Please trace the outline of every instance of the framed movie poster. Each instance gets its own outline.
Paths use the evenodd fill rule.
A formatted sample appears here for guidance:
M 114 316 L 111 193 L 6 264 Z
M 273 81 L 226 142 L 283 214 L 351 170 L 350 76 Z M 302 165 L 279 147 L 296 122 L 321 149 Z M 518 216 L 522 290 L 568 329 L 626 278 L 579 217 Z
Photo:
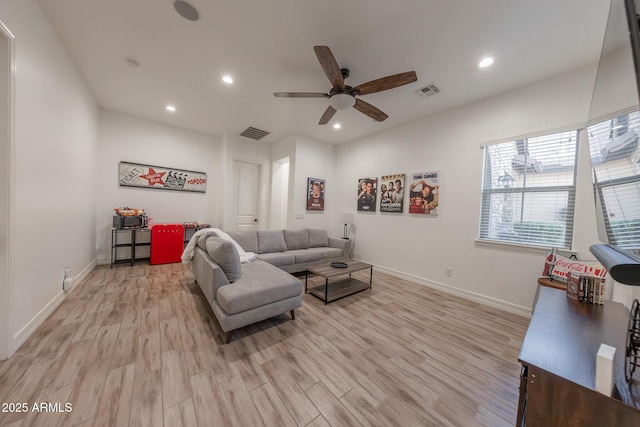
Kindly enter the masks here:
M 377 182 L 377 178 L 364 178 L 359 180 L 358 184 L 357 209 L 358 211 L 369 212 L 376 212 L 376 202 Z
M 325 189 L 325 180 L 321 179 L 313 178 L 308 178 L 307 195 L 307 210 L 317 210 L 324 211 Z
M 397 174 L 395 175 L 381 176 L 380 183 L 380 188 L 381 192 L 380 197 L 380 211 L 383 212 L 403 213 L 403 202 L 405 174 Z
M 440 186 L 438 183 L 439 172 L 422 172 L 420 173 L 415 173 L 411 175 L 411 181 L 409 187 L 409 196 L 410 202 L 408 211 L 412 214 L 420 214 L 437 215 L 438 211 Z

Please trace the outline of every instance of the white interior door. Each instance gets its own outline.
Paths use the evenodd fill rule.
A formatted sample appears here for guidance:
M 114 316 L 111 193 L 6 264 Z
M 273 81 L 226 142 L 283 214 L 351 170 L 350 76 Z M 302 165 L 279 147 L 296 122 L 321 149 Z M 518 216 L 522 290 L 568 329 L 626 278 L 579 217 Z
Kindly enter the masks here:
M 238 160 L 234 160 L 235 198 L 235 229 L 239 231 L 254 229 L 258 229 L 260 225 L 258 216 L 259 208 L 260 164 L 242 161 Z

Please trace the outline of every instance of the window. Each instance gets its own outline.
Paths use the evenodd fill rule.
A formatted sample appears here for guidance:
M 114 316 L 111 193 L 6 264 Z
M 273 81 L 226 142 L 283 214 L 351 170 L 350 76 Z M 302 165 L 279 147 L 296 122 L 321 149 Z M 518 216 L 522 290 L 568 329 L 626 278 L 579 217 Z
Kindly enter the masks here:
M 482 201 L 479 236 L 480 240 L 540 246 L 571 248 L 575 191 L 575 167 L 577 155 L 578 130 L 572 130 L 542 136 L 532 137 L 486 146 L 484 150 L 484 165 Z
M 638 111 L 634 111 L 588 126 L 590 154 L 593 171 L 594 190 L 602 208 L 603 218 L 607 236 L 610 243 L 624 249 L 633 251 L 640 254 L 640 151 L 638 145 L 638 133 L 640 126 L 640 115 Z

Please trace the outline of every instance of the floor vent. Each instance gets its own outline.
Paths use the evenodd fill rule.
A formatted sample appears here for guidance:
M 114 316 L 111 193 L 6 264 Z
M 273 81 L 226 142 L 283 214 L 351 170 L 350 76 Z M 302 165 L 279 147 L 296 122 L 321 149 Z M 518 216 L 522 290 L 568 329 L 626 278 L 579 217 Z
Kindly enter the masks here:
M 418 96 L 423 97 L 429 97 L 434 95 L 440 92 L 440 89 L 433 83 L 430 84 L 415 91 L 414 91 Z
M 269 132 L 252 127 L 249 127 L 239 135 L 256 140 L 259 140 L 266 136 L 270 134 L 270 132 Z

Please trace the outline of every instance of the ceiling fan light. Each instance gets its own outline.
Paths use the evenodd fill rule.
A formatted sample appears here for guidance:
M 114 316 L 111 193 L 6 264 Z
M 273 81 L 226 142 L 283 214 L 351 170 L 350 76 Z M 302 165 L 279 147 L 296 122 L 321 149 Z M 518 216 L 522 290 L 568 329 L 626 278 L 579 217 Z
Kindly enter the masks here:
M 486 68 L 490 66 L 494 63 L 494 58 L 490 57 L 485 57 L 478 63 L 478 67 L 482 68 Z
M 356 102 L 355 98 L 351 95 L 343 93 L 333 95 L 330 99 L 330 104 L 334 109 L 339 110 L 346 110 L 354 106 L 355 102 Z

